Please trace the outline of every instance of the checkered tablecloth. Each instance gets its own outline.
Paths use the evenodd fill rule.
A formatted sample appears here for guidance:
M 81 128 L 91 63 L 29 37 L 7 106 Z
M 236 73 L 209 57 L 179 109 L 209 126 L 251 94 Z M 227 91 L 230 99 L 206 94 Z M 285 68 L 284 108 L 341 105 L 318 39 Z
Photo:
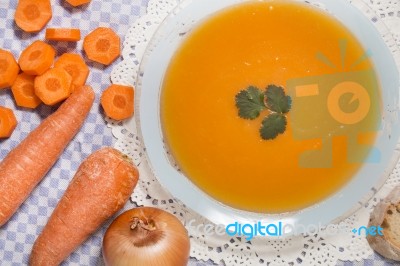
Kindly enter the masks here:
M 32 246 L 37 236 L 41 231 L 50 215 L 82 160 L 94 151 L 103 146 L 113 146 L 113 140 L 111 131 L 106 125 L 103 113 L 99 105 L 99 98 L 101 93 L 110 83 L 110 74 L 113 66 L 107 67 L 86 60 L 91 70 L 87 83 L 93 87 L 96 93 L 96 99 L 92 109 L 82 129 L 68 146 L 56 164 L 8 223 L 0 229 L 0 265 L 27 265 Z M 84 36 L 97 27 L 102 26 L 112 27 L 122 38 L 134 21 L 146 12 L 147 0 L 92 0 L 90 4 L 79 8 L 73 8 L 62 0 L 52 0 L 53 16 L 47 27 L 68 27 L 79 28 Z M 20 108 L 16 106 L 9 89 L 0 90 L 0 105 L 14 109 L 19 124 L 10 139 L 0 140 L 0 160 L 28 134 L 35 127 L 56 108 L 42 105 L 34 110 Z M 0 0 L 0 48 L 11 51 L 17 59 L 22 50 L 36 39 L 44 39 L 44 30 L 37 34 L 24 33 L 15 25 L 13 17 L 18 0 Z M 102 265 L 101 248 L 102 236 L 109 223 L 108 222 L 74 252 L 62 265 Z M 58 55 L 67 52 L 75 52 L 82 53 L 82 41 L 77 43 L 50 42 L 57 50 Z M 357 263 L 346 262 L 339 264 L 348 266 L 353 265 L 393 265 L 388 262 L 384 262 L 381 257 L 376 255 L 365 262 Z M 192 258 L 189 265 L 211 265 L 211 262 L 200 262 Z M 127 203 L 125 209 L 132 207 L 132 203 Z
M 106 125 L 99 103 L 100 94 L 110 83 L 110 74 L 113 66 L 106 67 L 86 60 L 91 70 L 87 83 L 92 86 L 96 93 L 96 100 L 86 121 L 80 132 L 68 146 L 62 156 L 43 180 L 8 223 L 0 229 L 0 265 L 27 265 L 28 260 L 32 246 L 37 236 L 41 231 L 51 213 L 82 160 L 94 151 L 103 146 L 113 146 L 113 140 L 111 131 Z M 62 0 L 51 0 L 53 16 L 47 27 L 68 27 L 79 28 L 83 37 L 96 27 L 103 26 L 112 27 L 122 39 L 131 24 L 142 14 L 146 12 L 147 1 L 116 0 L 93 0 L 89 5 L 79 8 L 74 8 Z M 0 159 L 4 158 L 9 151 L 14 147 L 35 127 L 56 108 L 43 105 L 34 110 L 16 107 L 10 89 L 0 90 L 0 105 L 14 109 L 18 121 L 18 125 L 10 139 L 0 140 Z M 18 28 L 13 20 L 17 0 L 0 0 L 0 48 L 11 51 L 17 59 L 21 51 L 36 39 L 44 39 L 44 30 L 37 34 L 31 34 L 25 33 Z M 99 265 L 102 261 L 100 251 L 102 236 L 106 228 L 105 225 L 68 258 L 65 265 Z M 85 57 L 82 51 L 82 41 L 76 43 L 48 42 L 57 49 L 57 55 L 67 52 L 79 52 Z M 68 241 L 63 239 L 59 241 Z

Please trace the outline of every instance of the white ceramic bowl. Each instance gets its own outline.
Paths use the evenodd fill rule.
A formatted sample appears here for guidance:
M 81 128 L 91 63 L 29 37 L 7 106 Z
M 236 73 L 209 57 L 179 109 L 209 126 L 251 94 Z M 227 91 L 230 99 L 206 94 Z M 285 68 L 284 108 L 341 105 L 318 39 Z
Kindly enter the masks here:
M 399 75 L 393 53 L 399 53 L 393 48 L 391 53 L 382 37 L 383 34 L 389 42 L 391 38 L 386 29 L 378 19 L 373 19 L 373 13 L 368 14 L 361 12 L 346 0 L 312 0 L 308 2 L 321 6 L 347 26 L 365 47 L 370 50 L 381 85 L 383 102 L 382 119 L 382 130 L 379 134 L 375 145 L 381 153 L 380 164 L 364 164 L 353 179 L 339 191 L 325 200 L 305 209 L 294 212 L 270 215 L 250 212 L 234 209 L 215 200 L 199 189 L 171 163 L 168 152 L 165 148 L 160 118 L 160 94 L 162 87 L 164 75 L 172 57 L 184 38 L 183 34 L 191 30 L 200 21 L 217 11 L 234 4 L 244 2 L 244 0 L 194 0 L 185 1 L 170 14 L 155 33 L 147 49 L 139 71 L 135 107 L 136 117 L 140 134 L 145 146 L 148 161 L 153 172 L 164 187 L 187 206 L 216 224 L 229 224 L 233 222 L 246 223 L 254 223 L 260 221 L 264 223 L 275 223 L 279 221 L 285 224 L 297 225 L 326 224 L 340 220 L 353 212 L 372 196 L 384 182 L 392 170 L 399 157 L 399 153 L 395 148 L 400 135 L 400 128 L 398 119 L 399 107 Z M 361 9 L 368 10 L 365 6 L 360 5 Z

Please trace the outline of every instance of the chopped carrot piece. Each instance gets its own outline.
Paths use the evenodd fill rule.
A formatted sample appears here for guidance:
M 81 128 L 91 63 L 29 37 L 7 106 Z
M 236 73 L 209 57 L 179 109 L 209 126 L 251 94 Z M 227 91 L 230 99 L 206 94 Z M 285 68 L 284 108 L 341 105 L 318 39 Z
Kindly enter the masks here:
M 17 124 L 17 121 L 13 112 L 12 109 L 0 106 L 0 138 L 6 138 L 10 137 L 15 128 Z
M 15 80 L 20 70 L 18 65 L 13 55 L 8 51 L 0 49 L 0 89 L 6 88 L 11 86 Z
M 90 33 L 84 38 L 83 47 L 85 52 L 90 60 L 106 65 L 110 65 L 120 54 L 120 38 L 112 29 L 103 27 L 99 27 Z
M 130 86 L 117 85 L 113 84 L 106 89 L 102 94 L 101 99 L 101 104 L 107 116 L 116 120 L 122 120 L 128 118 L 132 116 L 134 112 L 134 88 Z
M 19 60 L 19 64 L 22 71 L 30 75 L 40 75 L 47 71 L 52 65 L 54 60 L 55 54 L 55 49 L 51 46 L 43 41 L 37 40 L 30 45 L 26 48 L 24 50 L 21 54 Z
M 65 28 L 47 28 L 46 31 L 45 37 L 47 40 L 62 41 L 68 41 L 75 42 L 80 40 L 81 38 L 81 34 L 79 29 Z
M 83 86 L 86 82 L 87 78 L 89 74 L 89 69 L 82 57 L 78 54 L 70 53 L 64 53 L 64 54 L 60 56 L 56 62 L 54 63 L 54 67 L 58 68 L 62 68 L 68 72 L 71 75 L 73 87 L 78 87 Z
M 53 105 L 60 102 L 65 99 L 68 98 L 71 93 L 72 78 L 67 71 L 61 68 L 52 68 L 47 71 L 43 74 L 36 77 L 34 82 L 35 94 L 47 105 Z
M 75 7 L 78 6 L 89 3 L 92 0 L 66 0 L 66 2 L 67 2 L 71 5 Z
M 12 87 L 11 88 L 13 95 L 17 105 L 21 107 L 31 108 L 35 108 L 39 105 L 40 105 L 42 101 L 35 95 L 34 86 L 34 84 L 35 76 L 29 75 L 25 73 L 20 73 L 22 74 L 18 75 Z
M 50 0 L 19 0 L 14 17 L 16 23 L 20 28 L 26 32 L 37 32 L 44 28 L 47 23 L 48 23 L 52 16 L 52 11 L 51 7 Z

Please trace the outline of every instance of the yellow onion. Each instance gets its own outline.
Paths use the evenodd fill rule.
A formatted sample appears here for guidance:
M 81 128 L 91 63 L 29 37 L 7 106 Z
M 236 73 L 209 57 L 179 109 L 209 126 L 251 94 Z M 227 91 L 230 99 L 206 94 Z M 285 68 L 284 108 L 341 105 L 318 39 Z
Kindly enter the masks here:
M 141 207 L 126 211 L 117 217 L 111 224 L 104 235 L 102 253 L 106 265 L 111 266 L 182 266 L 187 265 L 189 258 L 190 242 L 187 231 L 180 221 L 173 215 L 167 212 L 157 208 L 147 207 Z

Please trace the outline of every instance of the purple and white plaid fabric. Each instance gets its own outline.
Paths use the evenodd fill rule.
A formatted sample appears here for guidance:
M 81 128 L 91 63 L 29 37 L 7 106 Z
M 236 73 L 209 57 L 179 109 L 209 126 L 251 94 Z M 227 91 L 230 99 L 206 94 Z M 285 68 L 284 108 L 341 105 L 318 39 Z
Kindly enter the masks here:
M 100 94 L 111 82 L 109 77 L 113 66 L 107 67 L 86 60 L 91 70 L 87 83 L 92 86 L 96 93 L 96 100 L 83 127 L 66 149 L 58 161 L 47 175 L 8 223 L 0 229 L 0 265 L 27 265 L 32 246 L 37 236 L 41 231 L 78 167 L 83 159 L 96 150 L 103 146 L 113 146 L 113 138 L 111 131 L 106 125 L 99 103 Z M 138 17 L 146 12 L 147 1 L 132 1 L 128 0 L 116 1 L 92 1 L 89 5 L 78 8 L 74 8 L 62 0 L 52 1 L 53 17 L 46 27 L 68 27 L 79 28 L 83 37 L 96 27 L 103 26 L 112 27 L 122 39 L 130 26 Z M 0 141 L 0 160 L 46 117 L 57 108 L 43 105 L 34 110 L 17 107 L 12 97 L 10 89 L 0 90 L 0 105 L 13 109 L 19 123 L 11 138 Z M 44 40 L 44 30 L 36 34 L 26 33 L 19 29 L 14 22 L 14 16 L 17 0 L 0 0 L 0 48 L 11 51 L 17 59 L 21 51 L 36 39 Z M 69 265 L 98 265 L 103 262 L 100 254 L 102 238 L 107 225 L 105 225 L 72 254 L 64 264 Z M 80 53 L 86 59 L 82 49 L 82 41 L 76 43 L 48 42 L 57 49 L 57 55 L 67 52 L 73 52 Z

